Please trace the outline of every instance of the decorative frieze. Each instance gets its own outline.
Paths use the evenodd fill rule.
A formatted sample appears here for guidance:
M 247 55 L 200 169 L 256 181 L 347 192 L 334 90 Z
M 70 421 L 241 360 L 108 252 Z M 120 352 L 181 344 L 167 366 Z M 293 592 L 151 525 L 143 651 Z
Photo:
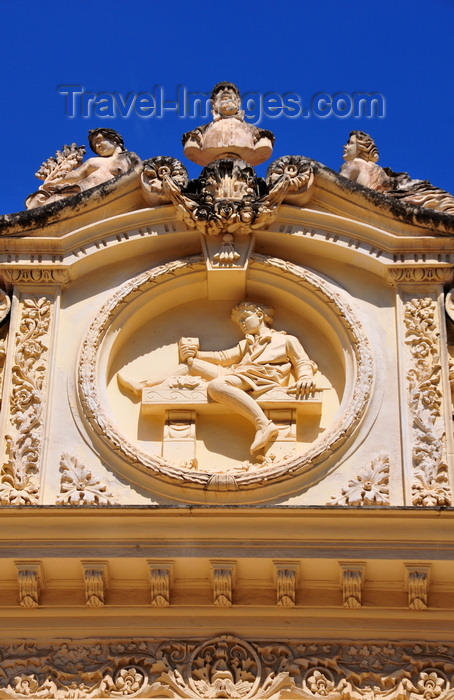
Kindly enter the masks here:
M 427 283 L 446 284 L 452 279 L 453 273 L 452 266 L 434 267 L 425 267 L 421 266 L 407 267 L 402 267 L 394 266 L 387 269 L 387 275 L 388 279 L 392 284 L 415 283 L 422 282 Z
M 155 607 L 166 607 L 170 605 L 170 592 L 173 569 L 173 561 L 154 561 L 150 560 L 148 562 L 150 580 L 151 600 L 151 605 Z
M 405 341 L 410 351 L 411 363 L 406 376 L 407 382 L 408 401 L 411 419 L 413 480 L 412 487 L 412 504 L 416 506 L 445 506 L 451 504 L 451 494 L 445 457 L 446 448 L 444 424 L 442 414 L 442 392 L 439 337 L 436 316 L 437 310 L 435 301 L 430 297 L 408 299 L 404 307 Z
M 332 496 L 326 505 L 349 505 L 354 506 L 389 505 L 389 473 L 390 465 L 389 456 L 382 454 L 377 456 L 371 461 L 370 465 L 361 470 L 356 477 L 348 482 L 347 487 L 341 489 L 341 494 L 337 496 Z
M 70 278 L 68 269 L 60 267 L 51 267 L 47 268 L 39 267 L 33 267 L 29 268 L 11 268 L 4 270 L 5 279 L 12 285 L 57 285 L 62 287 L 69 284 Z
M 294 607 L 296 603 L 296 587 L 298 579 L 299 567 L 299 563 L 290 561 L 274 561 L 274 575 L 276 590 L 276 605 L 283 607 Z
M 88 607 L 102 607 L 105 602 L 105 593 L 108 586 L 109 577 L 108 562 L 94 562 L 82 562 L 85 587 L 85 602 Z
M 249 698 L 281 700 L 285 698 L 304 698 L 308 700 L 329 697 L 345 700 L 367 700 L 384 697 L 388 700 L 451 700 L 453 691 L 452 666 L 454 646 L 444 643 L 377 641 L 348 642 L 299 640 L 293 639 L 250 641 L 226 634 L 208 640 L 97 639 L 82 643 L 69 640 L 1 643 L 2 672 L 0 678 L 0 698 L 37 697 L 58 700 L 73 698 L 153 697 L 206 699 L 211 698 Z
M 44 412 L 49 336 L 52 308 L 51 300 L 46 296 L 28 296 L 21 301 L 21 316 L 16 334 L 9 403 L 9 426 L 5 437 L 8 460 L 0 470 L 0 504 L 29 505 L 38 503 L 41 450 L 44 437 Z
M 213 590 L 213 605 L 221 607 L 230 607 L 233 603 L 233 591 L 235 571 L 235 562 L 229 561 L 210 561 Z
M 101 481 L 93 476 L 92 470 L 83 465 L 77 458 L 64 452 L 61 457 L 60 464 L 61 479 L 60 482 L 60 493 L 57 498 L 57 504 L 74 506 L 81 505 L 113 505 L 119 502 Z
M 363 563 L 339 562 L 340 569 L 342 592 L 343 606 L 349 608 L 357 608 L 362 606 L 362 589 L 364 577 L 365 564 Z

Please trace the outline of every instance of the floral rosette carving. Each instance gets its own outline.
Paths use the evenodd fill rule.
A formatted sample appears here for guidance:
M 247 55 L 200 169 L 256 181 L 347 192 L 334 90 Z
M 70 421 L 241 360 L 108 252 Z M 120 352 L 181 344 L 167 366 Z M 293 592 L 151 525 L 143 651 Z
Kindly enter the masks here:
M 24 299 L 22 303 L 22 317 L 17 335 L 14 362 L 12 369 L 12 388 L 9 407 L 11 430 L 5 435 L 9 459 L 2 469 L 0 479 L 0 500 L 2 504 L 27 505 L 37 503 L 39 484 L 38 479 L 40 450 L 42 442 L 43 418 L 43 388 L 46 375 L 46 364 L 48 347 L 45 341 L 49 328 L 51 313 L 51 302 L 45 297 Z
M 327 505 L 373 506 L 378 505 L 389 505 L 389 471 L 390 467 L 389 456 L 382 454 L 373 459 L 371 463 L 367 467 L 360 471 L 356 477 L 348 482 L 347 487 L 342 488 L 340 496 L 333 496 Z
M 341 643 L 329 641 L 312 643 L 305 640 L 258 642 L 248 641 L 229 635 L 222 635 L 205 641 L 136 639 L 98 640 L 81 643 L 71 641 L 45 642 L 17 642 L 0 644 L 0 698 L 46 698 L 50 700 L 127 697 L 148 698 L 183 698 L 195 700 L 216 698 L 285 700 L 289 698 L 355 700 L 452 700 L 452 669 L 453 647 L 435 643 L 412 644 L 383 642 Z
M 444 460 L 445 450 L 445 435 L 441 410 L 442 401 L 441 378 L 441 369 L 439 351 L 439 334 L 436 323 L 436 302 L 429 297 L 411 299 L 406 303 L 404 314 L 406 343 L 409 347 L 413 365 L 407 373 L 407 380 L 410 410 L 412 418 L 413 446 L 412 454 L 414 473 L 414 482 L 412 486 L 412 504 L 418 506 L 445 506 L 451 504 L 451 494 L 448 476 L 448 469 Z

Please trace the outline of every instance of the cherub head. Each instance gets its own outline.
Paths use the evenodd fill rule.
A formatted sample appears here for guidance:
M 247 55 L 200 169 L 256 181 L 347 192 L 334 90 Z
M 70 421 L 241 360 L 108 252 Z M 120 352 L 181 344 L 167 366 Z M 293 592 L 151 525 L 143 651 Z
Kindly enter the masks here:
M 231 313 L 231 319 L 239 325 L 244 334 L 257 334 L 262 329 L 270 326 L 273 323 L 274 309 L 267 305 L 255 302 L 244 301 L 234 307 Z
M 91 149 L 99 156 L 106 157 L 113 155 L 118 148 L 121 152 L 125 152 L 124 142 L 122 137 L 116 130 L 109 128 L 97 128 L 88 131 L 88 138 Z
M 233 83 L 227 82 L 219 82 L 213 89 L 211 95 L 211 100 L 213 109 L 213 113 L 225 117 L 229 117 L 238 114 L 241 106 L 241 97 L 238 88 Z
M 368 162 L 376 163 L 380 157 L 374 141 L 367 133 L 360 131 L 351 131 L 348 142 L 344 147 L 343 157 L 345 161 L 349 161 L 355 158 L 359 158 Z

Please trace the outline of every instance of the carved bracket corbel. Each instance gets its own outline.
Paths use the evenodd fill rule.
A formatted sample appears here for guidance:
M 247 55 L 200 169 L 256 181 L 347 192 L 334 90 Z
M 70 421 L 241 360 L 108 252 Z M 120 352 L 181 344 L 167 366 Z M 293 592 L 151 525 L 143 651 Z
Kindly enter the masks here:
M 428 608 L 428 591 L 430 580 L 430 573 L 431 569 L 430 565 L 420 564 L 405 564 L 405 590 L 408 591 L 408 607 L 412 610 L 424 610 Z
M 102 607 L 105 602 L 105 594 L 110 582 L 108 562 L 102 561 L 88 561 L 86 562 L 81 562 L 82 566 L 85 586 L 85 604 L 89 607 Z
M 233 603 L 233 592 L 235 577 L 235 562 L 231 561 L 210 561 L 211 571 L 211 575 L 213 590 L 213 605 L 221 607 L 230 607 Z
M 155 607 L 166 607 L 170 605 L 170 598 L 171 586 L 173 579 L 174 561 L 161 561 L 149 560 L 147 562 L 149 569 L 151 600 L 151 605 Z
M 339 562 L 341 584 L 342 590 L 343 606 L 349 608 L 357 608 L 362 606 L 362 589 L 364 580 L 365 564 L 361 562 Z
M 274 561 L 274 581 L 276 589 L 276 605 L 283 607 L 294 607 L 296 603 L 296 590 L 299 574 L 299 562 L 293 561 Z
M 21 607 L 30 608 L 38 607 L 40 602 L 40 594 L 45 582 L 42 564 L 40 561 L 16 561 L 15 564 L 19 589 L 19 603 Z

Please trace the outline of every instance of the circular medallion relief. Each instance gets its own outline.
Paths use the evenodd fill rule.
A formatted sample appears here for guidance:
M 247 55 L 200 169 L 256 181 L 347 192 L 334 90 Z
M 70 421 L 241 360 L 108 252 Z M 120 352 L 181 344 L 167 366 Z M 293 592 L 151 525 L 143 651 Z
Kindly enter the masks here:
M 286 480 L 286 492 L 291 491 L 290 477 L 303 477 L 308 485 L 332 468 L 335 459 L 358 427 L 368 405 L 373 379 L 373 356 L 366 334 L 344 291 L 314 272 L 278 259 L 254 255 L 248 267 L 247 300 L 207 300 L 205 262 L 198 257 L 174 261 L 144 273 L 125 283 L 99 311 L 83 342 L 78 371 L 78 388 L 82 415 L 120 469 L 134 467 L 140 484 L 172 494 L 172 485 L 192 490 L 192 500 L 208 501 L 206 491 L 219 492 L 264 489 Z

